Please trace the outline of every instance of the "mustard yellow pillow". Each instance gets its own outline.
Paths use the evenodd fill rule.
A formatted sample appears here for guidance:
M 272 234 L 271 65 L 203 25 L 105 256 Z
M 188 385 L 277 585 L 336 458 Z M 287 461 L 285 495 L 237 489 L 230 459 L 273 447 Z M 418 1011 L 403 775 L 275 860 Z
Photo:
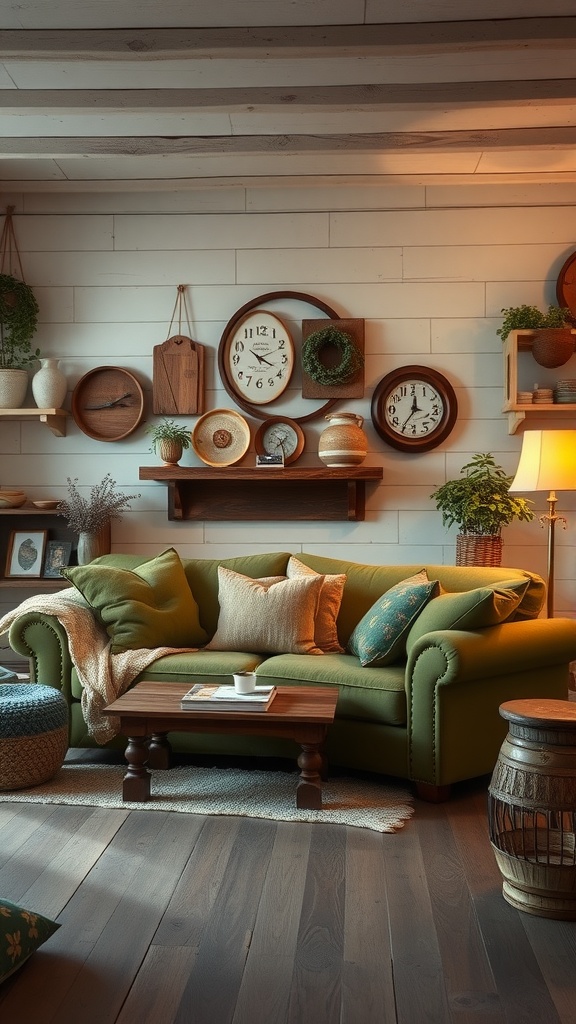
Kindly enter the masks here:
M 315 616 L 324 577 L 320 575 L 269 583 L 253 579 L 219 565 L 218 572 L 220 609 L 216 633 L 205 649 L 245 652 L 270 653 L 323 654 L 315 642 Z
M 315 622 L 315 643 L 325 653 L 343 653 L 344 649 L 340 644 L 337 629 L 337 617 L 339 612 L 346 580 L 346 574 L 327 574 L 323 576 L 324 582 L 321 588 Z M 318 575 L 316 571 L 305 565 L 293 555 L 289 560 L 287 568 L 287 578 L 300 578 Z
M 206 643 L 207 635 L 200 624 L 198 607 L 189 586 L 181 560 L 174 549 L 170 549 L 131 570 L 93 563 L 84 566 L 68 567 L 61 572 L 80 592 L 103 624 L 111 640 L 111 654 L 132 649 L 166 647 L 193 647 Z

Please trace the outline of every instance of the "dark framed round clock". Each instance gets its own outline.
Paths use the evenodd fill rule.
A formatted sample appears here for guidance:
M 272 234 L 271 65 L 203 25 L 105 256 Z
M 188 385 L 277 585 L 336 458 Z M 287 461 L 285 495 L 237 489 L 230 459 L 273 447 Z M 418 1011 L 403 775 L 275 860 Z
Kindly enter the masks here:
M 130 435 L 142 421 L 144 413 L 144 394 L 141 385 L 131 372 L 117 366 L 102 366 L 94 369 L 85 374 L 78 382 L 72 394 L 71 409 L 75 422 L 84 433 L 97 440 L 109 442 L 121 440 Z
M 255 309 L 248 312 L 230 328 L 225 337 L 222 352 L 221 370 L 225 380 L 235 395 L 254 405 L 268 404 L 280 396 L 288 386 L 294 367 L 295 356 L 293 340 L 287 327 L 280 318 L 268 310 Z
M 296 461 L 302 453 L 305 443 L 305 436 L 303 430 L 297 422 L 287 417 L 278 416 L 269 418 L 263 421 L 255 434 L 254 443 L 257 454 L 264 454 L 283 455 L 284 465 L 288 465 Z
M 373 394 L 371 409 L 372 421 L 377 432 L 383 440 L 395 449 L 406 452 L 425 452 L 438 446 L 449 436 L 457 419 L 458 407 L 455 391 L 449 381 L 439 372 L 424 366 L 410 365 L 390 372 L 380 380 Z

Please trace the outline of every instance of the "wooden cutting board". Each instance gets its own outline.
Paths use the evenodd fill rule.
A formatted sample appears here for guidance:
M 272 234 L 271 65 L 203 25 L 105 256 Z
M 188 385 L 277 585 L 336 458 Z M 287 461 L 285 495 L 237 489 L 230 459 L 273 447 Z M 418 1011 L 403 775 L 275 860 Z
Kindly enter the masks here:
M 198 415 L 204 412 L 204 347 L 187 336 L 175 335 L 153 349 L 153 413 L 160 415 Z

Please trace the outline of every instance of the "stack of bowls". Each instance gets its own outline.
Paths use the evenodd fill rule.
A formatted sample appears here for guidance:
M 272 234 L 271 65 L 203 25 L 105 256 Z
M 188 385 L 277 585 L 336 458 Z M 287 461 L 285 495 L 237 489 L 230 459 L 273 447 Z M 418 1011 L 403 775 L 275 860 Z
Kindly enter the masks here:
M 22 506 L 26 501 L 27 497 L 26 493 L 20 490 L 6 489 L 0 489 L 0 508 L 16 508 Z

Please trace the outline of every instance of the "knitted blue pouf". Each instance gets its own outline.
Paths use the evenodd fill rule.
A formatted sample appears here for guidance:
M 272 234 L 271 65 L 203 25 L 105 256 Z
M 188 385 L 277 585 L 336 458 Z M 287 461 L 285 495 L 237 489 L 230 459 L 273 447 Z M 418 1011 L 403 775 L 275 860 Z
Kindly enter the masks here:
M 68 707 L 66 699 L 58 690 L 49 685 L 26 684 L 0 684 L 0 790 L 20 789 L 37 785 L 52 778 L 62 765 L 68 746 Z

